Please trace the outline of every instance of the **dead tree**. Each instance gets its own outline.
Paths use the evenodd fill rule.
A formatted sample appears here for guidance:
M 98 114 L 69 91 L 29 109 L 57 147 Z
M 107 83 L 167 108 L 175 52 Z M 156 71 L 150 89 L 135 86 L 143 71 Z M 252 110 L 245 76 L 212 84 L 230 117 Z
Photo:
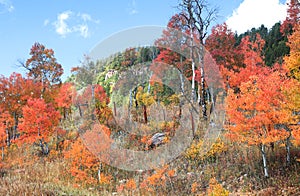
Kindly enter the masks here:
M 185 18 L 187 22 L 186 25 L 189 30 L 191 43 L 190 46 L 191 50 L 192 68 L 193 73 L 192 82 L 192 100 L 195 95 L 195 70 L 196 68 L 195 63 L 197 63 L 199 67 L 201 76 L 200 82 L 198 84 L 198 104 L 201 105 L 202 115 L 205 120 L 207 119 L 207 106 L 206 99 L 207 101 L 205 82 L 204 56 L 204 48 L 203 46 L 205 37 L 207 36 L 209 28 L 211 24 L 216 18 L 217 12 L 217 8 L 209 8 L 207 0 L 183 0 L 179 7 L 181 11 L 181 15 Z M 193 44 L 195 40 L 199 41 L 201 43 L 198 45 Z

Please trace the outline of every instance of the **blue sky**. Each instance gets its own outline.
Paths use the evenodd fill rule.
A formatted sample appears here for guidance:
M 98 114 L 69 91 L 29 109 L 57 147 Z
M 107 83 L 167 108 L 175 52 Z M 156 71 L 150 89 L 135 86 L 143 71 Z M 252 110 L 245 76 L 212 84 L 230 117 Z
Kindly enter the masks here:
M 52 48 L 55 52 L 55 56 L 62 65 L 65 71 L 64 78 L 68 75 L 71 67 L 79 66 L 84 54 L 88 54 L 91 49 L 98 43 L 114 33 L 133 27 L 149 25 L 154 25 L 165 26 L 171 16 L 178 12 L 177 6 L 178 0 L 117 0 L 108 1 L 90 0 L 86 1 L 80 0 L 50 0 L 46 1 L 40 0 L 0 0 L 0 74 L 8 76 L 13 72 L 18 72 L 23 73 L 24 69 L 18 68 L 18 60 L 25 61 L 29 56 L 29 51 L 34 42 L 39 42 L 43 44 L 48 48 Z M 284 0 L 209 0 L 210 5 L 219 7 L 219 17 L 216 23 L 222 23 L 226 21 L 233 30 L 240 33 L 255 26 L 260 26 L 263 22 L 266 26 L 271 27 L 276 22 L 285 18 L 286 7 Z

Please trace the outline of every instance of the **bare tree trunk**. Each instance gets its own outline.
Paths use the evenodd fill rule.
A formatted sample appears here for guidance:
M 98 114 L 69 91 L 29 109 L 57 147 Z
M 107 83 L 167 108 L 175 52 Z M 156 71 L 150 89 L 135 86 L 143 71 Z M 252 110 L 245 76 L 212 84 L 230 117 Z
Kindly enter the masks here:
M 2 157 L 1 155 L 2 158 L 2 162 L 4 159 L 4 146 L 1 147 L 2 151 Z
M 214 109 L 215 105 L 214 89 L 215 88 L 211 88 L 211 90 L 208 94 L 207 92 L 208 97 L 209 95 L 211 96 L 207 99 L 210 100 L 211 100 L 210 112 L 209 115 L 211 115 Z
M 10 141 L 11 137 L 10 139 L 9 129 L 7 127 L 6 129 L 6 133 L 7 137 L 6 142 L 7 142 L 7 146 L 10 146 Z
M 201 93 L 201 87 L 199 81 L 198 84 L 198 93 L 197 102 L 200 106 L 202 94 Z
M 210 93 L 210 89 L 211 90 L 214 88 L 209 89 L 209 87 L 207 87 L 205 91 L 206 94 L 207 104 L 211 104 L 212 102 L 212 98 Z
M 128 114 L 129 122 L 131 122 L 132 121 L 131 112 L 133 99 L 132 94 L 132 89 L 130 89 L 129 95 L 129 99 Z
M 13 113 L 14 121 L 13 133 L 12 138 L 15 139 L 16 139 L 17 132 L 18 122 L 18 118 L 16 112 Z
M 180 70 L 180 74 L 181 88 L 181 96 L 184 96 L 184 84 L 183 75 L 181 71 Z M 183 103 L 182 99 L 180 99 L 179 108 L 179 118 L 181 118 L 182 114 L 182 107 Z M 182 61 L 182 56 L 181 58 L 181 63 Z
M 45 141 L 42 139 L 39 140 L 40 143 L 39 144 L 41 148 L 42 154 L 44 155 L 48 155 L 49 153 L 49 148 L 47 142 L 43 142 Z
M 288 166 L 290 163 L 290 148 L 291 144 L 290 140 L 291 134 L 289 131 L 289 135 L 286 140 L 286 162 Z
M 192 15 L 192 6 L 189 0 L 187 4 L 186 3 L 186 8 L 190 16 L 190 17 L 187 18 L 189 31 L 190 35 L 190 57 L 191 61 L 192 75 L 192 81 L 191 94 L 191 98 L 192 104 L 195 100 L 195 75 L 196 77 L 195 68 L 194 50 L 194 36 L 193 32 L 194 28 L 194 22 L 195 22 L 193 17 L 191 17 Z
M 98 176 L 99 184 L 101 181 L 101 173 L 102 167 L 102 163 L 100 162 L 98 170 Z
M 204 119 L 207 120 L 207 112 L 206 97 L 205 80 L 204 62 L 204 54 L 203 47 L 204 46 L 200 45 L 200 52 L 199 56 L 200 60 L 200 66 L 201 82 L 200 80 L 201 93 L 202 97 L 200 97 L 200 103 L 202 110 L 202 114 Z
M 117 113 L 116 104 L 117 103 L 113 102 L 114 111 L 114 115 L 117 116 Z
M 132 101 L 133 99 L 132 94 L 132 90 L 130 90 L 129 94 L 130 92 L 129 99 L 129 106 L 131 110 L 132 105 Z
M 147 93 L 150 94 L 151 87 L 150 82 L 150 80 L 153 74 L 151 73 L 149 78 L 149 82 L 148 86 Z
M 263 162 L 264 174 L 264 175 L 267 179 L 269 177 L 267 164 L 267 160 L 265 150 L 265 145 L 263 144 L 261 144 L 261 150 Z
M 193 52 L 193 35 L 192 30 L 190 30 L 191 36 L 190 34 L 191 38 L 191 46 L 190 50 L 191 50 L 190 52 L 192 64 L 191 63 L 192 71 L 192 86 L 191 89 L 192 87 L 191 91 L 192 89 L 191 94 L 191 101 L 194 102 L 195 96 L 195 78 L 196 74 L 195 73 L 195 64 Z
M 147 109 L 146 105 L 143 105 L 143 109 L 144 119 L 145 124 L 149 123 L 148 122 L 147 115 Z
M 180 73 L 179 77 L 180 75 L 181 87 L 181 95 L 184 95 L 185 89 L 184 91 L 184 86 L 183 73 L 181 72 L 183 72 L 181 69 Z M 181 56 L 181 60 L 182 62 L 182 58 Z
M 191 109 L 190 114 L 192 126 L 192 130 L 193 138 L 195 137 L 195 130 L 194 119 L 192 110 Z
M 291 157 L 290 159 L 290 154 L 291 140 L 290 142 L 291 136 L 291 131 L 289 127 L 285 124 L 278 124 L 274 126 L 278 129 L 284 129 L 289 134 L 288 137 L 287 136 L 285 143 L 286 141 L 286 164 L 289 165 L 290 163 Z
M 66 119 L 66 109 L 67 108 L 63 107 L 63 118 Z
M 82 112 L 80 104 L 77 104 L 77 106 L 79 110 L 80 117 L 82 117 Z

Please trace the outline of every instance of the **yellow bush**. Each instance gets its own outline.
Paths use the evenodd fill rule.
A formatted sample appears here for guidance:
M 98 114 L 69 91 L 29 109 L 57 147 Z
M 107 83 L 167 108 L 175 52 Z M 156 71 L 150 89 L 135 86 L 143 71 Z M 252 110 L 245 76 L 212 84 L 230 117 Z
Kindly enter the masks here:
M 226 144 L 219 138 L 218 139 L 212 145 L 208 152 L 207 152 L 204 154 L 201 153 L 201 150 L 203 146 L 203 141 L 201 140 L 196 143 L 193 143 L 190 147 L 186 152 L 186 157 L 192 160 L 204 161 L 207 160 L 214 158 L 223 152 L 227 151 L 228 148 Z
M 209 187 L 207 191 L 207 195 L 212 196 L 227 196 L 229 195 L 229 191 L 222 187 L 223 186 L 219 184 L 215 178 L 211 178 L 209 182 Z

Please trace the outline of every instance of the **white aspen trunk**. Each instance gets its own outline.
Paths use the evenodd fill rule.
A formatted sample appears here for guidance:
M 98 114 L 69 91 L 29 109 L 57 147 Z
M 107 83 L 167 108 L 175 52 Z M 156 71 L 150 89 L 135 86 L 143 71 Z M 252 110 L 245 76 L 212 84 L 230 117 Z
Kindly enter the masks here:
M 180 70 L 180 74 L 181 88 L 181 94 L 184 95 L 184 85 L 183 74 L 183 70 Z M 182 69 L 182 56 L 180 56 L 180 65 Z
M 151 87 L 150 82 L 151 76 L 152 78 L 152 73 L 151 73 L 149 78 L 149 82 L 148 86 L 147 93 L 150 94 Z
M 45 91 L 44 79 L 42 76 L 41 80 L 42 86 L 40 98 L 43 99 L 43 95 Z
M 191 98 L 192 102 L 194 102 L 195 96 L 195 63 L 193 57 L 192 58 L 192 85 L 191 89 L 192 87 Z
M 98 178 L 100 184 L 101 181 L 101 175 L 102 163 L 100 162 L 98 170 Z
M 182 74 L 183 75 L 180 71 L 180 75 L 181 87 L 181 95 L 184 95 L 184 82 Z
M 190 39 L 191 39 L 190 41 L 191 45 L 190 56 L 192 63 L 192 84 L 191 91 L 192 89 L 191 96 L 191 101 L 194 102 L 195 96 L 195 75 L 196 77 L 195 72 L 195 64 L 193 50 L 194 45 L 193 44 L 194 39 L 193 34 L 192 21 L 190 21 Z
M 129 120 L 131 123 L 131 116 L 132 102 L 133 101 L 132 94 L 132 90 L 130 90 L 129 95 L 129 101 L 128 114 Z
M 269 177 L 267 163 L 266 155 L 265 150 L 265 145 L 263 144 L 261 144 L 261 150 L 263 162 L 264 174 L 264 176 L 268 178 Z
M 197 99 L 197 103 L 200 104 L 201 100 L 201 89 L 199 83 L 198 84 L 198 93 L 197 91 L 198 94 Z
M 132 90 L 130 90 L 129 95 L 129 106 L 131 109 L 132 105 L 132 100 L 133 102 L 132 94 Z
M 291 133 L 289 133 L 289 136 L 286 140 L 286 154 L 287 152 L 286 157 L 286 162 L 288 166 L 290 163 L 290 150 L 291 142 L 290 141 Z
M 207 102 L 207 104 L 211 103 L 212 101 L 210 94 L 210 90 L 208 87 L 206 90 Z M 211 89 L 212 89 L 212 88 L 211 87 Z
M 211 88 L 210 96 L 212 97 L 210 97 L 211 101 L 210 116 L 212 114 L 215 107 L 215 103 L 214 90 L 215 89 Z
M 202 109 L 202 114 L 204 119 L 206 120 L 207 118 L 207 113 L 206 100 L 205 93 L 206 95 L 205 88 L 205 79 L 204 62 L 204 54 L 203 45 L 200 45 L 200 52 L 199 56 L 200 64 L 200 69 L 201 79 L 200 83 L 201 87 L 201 91 L 202 97 L 200 98 L 201 104 L 200 102 Z

